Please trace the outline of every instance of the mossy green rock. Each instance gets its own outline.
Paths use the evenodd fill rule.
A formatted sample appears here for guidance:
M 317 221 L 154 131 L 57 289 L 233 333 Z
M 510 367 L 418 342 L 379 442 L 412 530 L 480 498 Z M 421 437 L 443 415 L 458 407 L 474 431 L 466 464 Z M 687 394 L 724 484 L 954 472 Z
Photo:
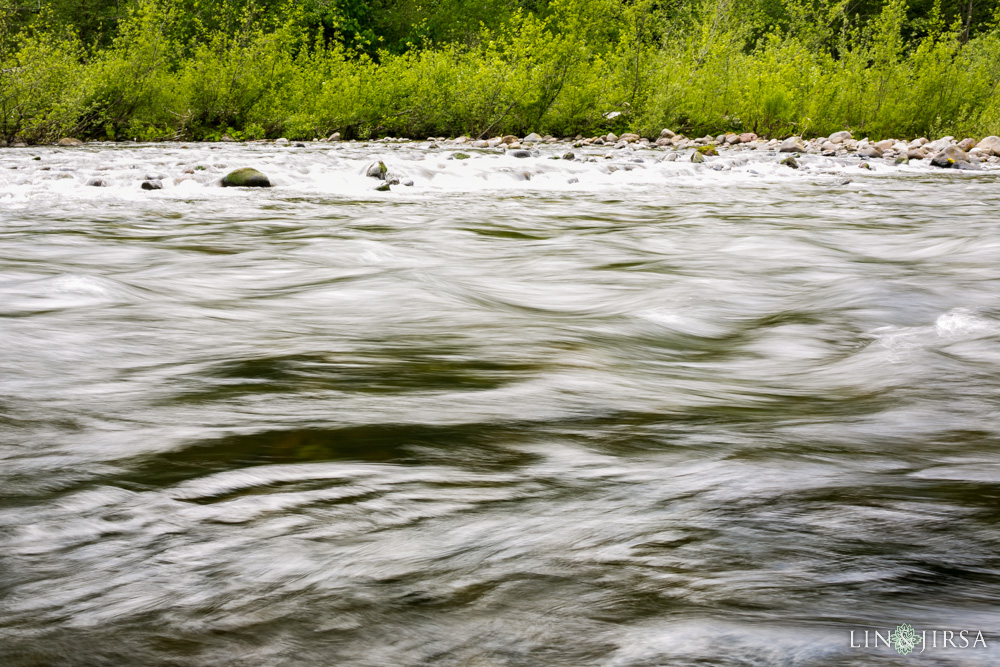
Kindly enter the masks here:
M 692 153 L 690 158 L 691 162 L 696 163 L 701 163 L 705 162 L 705 158 L 702 153 L 695 151 L 697 152 Z
M 470 155 L 463 153 L 460 152 L 453 155 L 454 159 L 459 160 L 465 160 L 470 158 Z
M 376 178 L 384 181 L 388 172 L 386 165 L 381 161 L 370 164 L 366 170 L 366 177 Z
M 717 156 L 718 152 L 714 146 L 710 145 L 705 145 L 697 148 L 697 152 L 705 156 Z
M 798 169 L 799 165 L 793 156 L 789 156 L 781 160 L 781 164 L 789 167 L 794 169 Z
M 234 171 L 225 176 L 222 181 L 222 187 L 271 187 L 271 184 L 267 176 L 255 169 L 251 168 L 243 168 Z

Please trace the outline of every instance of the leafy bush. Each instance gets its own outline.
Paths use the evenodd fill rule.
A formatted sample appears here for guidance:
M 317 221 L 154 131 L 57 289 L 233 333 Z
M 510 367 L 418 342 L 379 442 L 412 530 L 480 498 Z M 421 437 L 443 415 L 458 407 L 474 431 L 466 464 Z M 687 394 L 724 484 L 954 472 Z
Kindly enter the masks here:
M 831 0 L 700 0 L 680 5 L 651 0 L 533 0 L 533 4 L 468 5 L 469 14 L 460 16 L 464 0 L 450 0 L 428 14 L 417 4 L 406 4 L 410 25 L 395 16 L 391 48 L 381 48 L 371 5 L 329 3 L 319 0 L 137 1 L 115 14 L 114 31 L 89 45 L 45 12 L 26 24 L 18 12 L 0 13 L 0 137 L 44 142 L 71 133 L 87 137 L 158 139 L 314 138 L 339 130 L 345 137 L 521 134 L 533 131 L 563 135 L 633 130 L 655 137 L 664 126 L 691 134 L 750 131 L 763 135 L 825 135 L 845 128 L 874 138 L 944 133 L 974 136 L 1000 132 L 1000 35 L 995 24 L 929 0 L 888 0 L 851 5 L 864 11 L 848 15 L 846 2 Z M 474 16 L 490 16 L 490 25 L 470 26 Z M 97 30 L 92 21 L 79 29 L 88 35 Z M 933 3 L 917 12 L 916 2 Z

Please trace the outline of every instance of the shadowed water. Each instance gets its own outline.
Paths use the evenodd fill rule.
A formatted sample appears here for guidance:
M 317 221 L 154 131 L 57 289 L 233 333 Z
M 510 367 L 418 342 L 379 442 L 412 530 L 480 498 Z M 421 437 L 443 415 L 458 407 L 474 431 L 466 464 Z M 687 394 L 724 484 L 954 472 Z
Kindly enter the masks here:
M 663 665 L 994 665 L 1000 655 L 1000 238 L 998 171 L 957 172 L 805 156 L 793 171 L 766 153 L 726 154 L 703 165 L 662 161 L 664 151 L 624 151 L 589 162 L 510 157 L 482 150 L 463 162 L 419 147 L 360 146 L 291 148 L 193 145 L 6 150 L 0 157 L 0 665 L 648 666 Z M 982 630 L 989 648 L 933 648 L 904 658 L 890 648 L 851 648 L 849 631 L 888 631 L 904 621 L 919 629 Z M 241 166 L 256 166 L 276 183 L 271 190 L 221 189 L 219 177 Z M 414 185 L 376 193 L 364 167 L 378 157 Z M 138 189 L 147 174 L 165 178 L 162 192 Z M 96 174 L 110 187 L 84 186 Z

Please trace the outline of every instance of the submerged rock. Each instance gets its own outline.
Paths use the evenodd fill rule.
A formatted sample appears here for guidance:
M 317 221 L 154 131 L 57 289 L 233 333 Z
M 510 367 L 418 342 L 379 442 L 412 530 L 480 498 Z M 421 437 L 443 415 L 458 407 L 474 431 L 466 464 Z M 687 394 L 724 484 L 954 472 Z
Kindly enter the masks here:
M 516 150 L 510 151 L 510 156 L 517 158 L 527 158 L 531 157 L 530 151 L 521 149 L 522 150 Z
M 568 152 L 562 155 L 562 159 L 565 160 L 571 161 L 575 159 L 575 154 L 571 152 Z
M 144 190 L 159 190 L 163 189 L 163 185 L 161 181 L 157 179 L 152 180 L 147 180 L 143 182 L 140 187 Z
M 470 158 L 471 156 L 469 154 L 458 152 L 453 155 L 453 158 L 457 160 L 465 160 Z
M 780 161 L 780 164 L 787 166 L 794 169 L 798 169 L 799 165 L 793 156 L 789 156 Z
M 98 187 L 107 187 L 107 182 L 100 178 L 91 178 L 86 183 L 87 186 Z
M 231 172 L 222 179 L 222 187 L 271 187 L 271 184 L 267 176 L 255 169 L 251 168 L 242 168 Z

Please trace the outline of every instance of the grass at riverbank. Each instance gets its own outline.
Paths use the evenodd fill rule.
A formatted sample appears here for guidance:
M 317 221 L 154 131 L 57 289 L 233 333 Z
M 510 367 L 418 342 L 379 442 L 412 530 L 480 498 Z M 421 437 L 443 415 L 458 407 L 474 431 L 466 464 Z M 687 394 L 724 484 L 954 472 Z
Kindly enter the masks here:
M 866 22 L 847 14 L 846 4 L 793 5 L 792 17 L 776 25 L 755 18 L 736 0 L 709 0 L 693 5 L 670 7 L 652 0 L 553 0 L 542 13 L 517 10 L 495 27 L 481 27 L 472 38 L 366 53 L 313 28 L 297 4 L 267 15 L 244 14 L 241 21 L 201 28 L 171 2 L 142 0 L 123 16 L 107 45 L 86 45 L 75 31 L 43 15 L 16 30 L 8 24 L 0 38 L 0 138 L 42 142 L 68 135 L 115 139 L 216 139 L 227 134 L 237 139 L 272 138 L 309 139 L 340 131 L 344 137 L 526 134 L 530 131 L 566 135 L 633 130 L 653 137 L 665 126 L 694 136 L 732 131 L 774 136 L 820 136 L 846 128 L 871 138 L 1000 134 L 1000 31 L 989 21 L 972 37 L 960 21 L 946 25 L 938 6 L 914 18 L 903 0 L 889 0 Z

